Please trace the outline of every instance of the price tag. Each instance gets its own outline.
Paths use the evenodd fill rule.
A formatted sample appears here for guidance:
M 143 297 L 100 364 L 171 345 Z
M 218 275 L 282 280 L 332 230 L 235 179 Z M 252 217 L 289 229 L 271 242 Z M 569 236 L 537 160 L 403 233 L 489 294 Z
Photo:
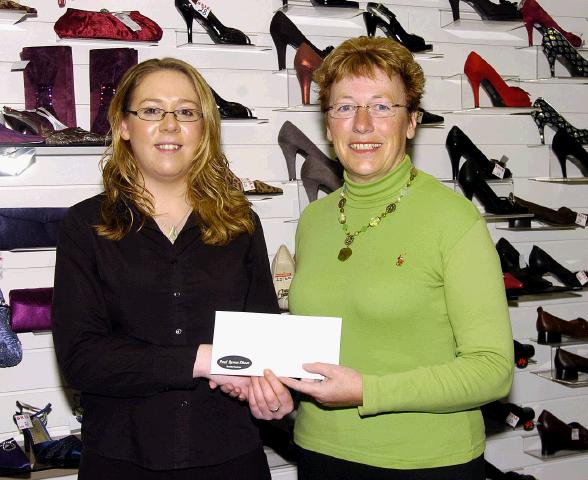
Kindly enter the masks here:
M 497 162 L 494 166 L 492 173 L 495 176 L 501 179 L 503 179 L 505 174 L 506 169 L 501 165 L 498 163 Z
M 255 190 L 255 186 L 253 181 L 252 181 L 248 178 L 240 178 L 241 183 L 243 188 L 243 191 L 246 192 Z
M 578 280 L 581 284 L 583 287 L 587 282 L 588 284 L 588 276 L 586 272 L 584 271 L 580 271 L 576 273 L 576 276 Z
M 205 4 L 200 0 L 196 0 L 194 3 L 194 9 L 204 17 L 208 17 L 211 8 Z
M 524 255 L 520 254 L 519 257 L 519 267 L 522 269 L 526 267 L 527 266 L 526 263 Z
M 424 114 L 425 113 L 419 110 L 417 111 L 416 122 L 417 124 L 421 124 Z
M 122 12 L 112 12 L 113 17 L 114 16 L 129 28 L 131 31 L 136 32 L 141 30 L 142 29 L 140 25 L 133 20 L 131 18 L 128 13 Z
M 30 61 L 31 60 L 23 60 L 21 61 L 17 61 L 12 64 L 10 70 L 13 71 L 20 71 L 24 70 Z
M 571 431 L 571 440 L 575 440 L 576 441 L 580 440 L 580 433 L 578 428 L 572 428 Z
M 505 420 L 506 424 L 507 424 L 513 428 L 515 428 L 517 425 L 520 418 L 516 415 L 514 413 L 510 412 L 506 418 Z
M 585 227 L 587 223 L 588 217 L 588 215 L 582 213 L 578 213 L 576 218 L 575 223 L 583 227 Z
M 20 431 L 34 427 L 30 419 L 30 415 L 28 414 L 20 414 L 14 416 L 14 420 L 16 423 Z

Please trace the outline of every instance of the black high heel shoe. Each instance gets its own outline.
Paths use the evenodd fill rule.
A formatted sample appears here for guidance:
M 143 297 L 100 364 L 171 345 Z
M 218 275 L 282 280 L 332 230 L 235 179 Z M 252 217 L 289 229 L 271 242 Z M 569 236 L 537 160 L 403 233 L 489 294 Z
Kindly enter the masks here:
M 298 153 L 305 158 L 300 172 L 300 176 L 310 202 L 317 199 L 319 189 L 327 193 L 331 193 L 341 187 L 343 183 L 343 169 L 340 163 L 329 158 L 300 130 L 292 122 L 286 121 L 281 128 L 278 137 L 278 143 L 285 157 L 290 181 L 296 179 L 296 157 Z
M 471 5 L 483 20 L 497 20 L 501 21 L 516 20 L 522 20 L 522 15 L 517 8 L 517 4 L 506 0 L 499 0 L 499 5 L 488 0 L 462 0 Z M 452 11 L 454 21 L 460 20 L 459 4 L 459 0 L 449 0 Z
M 364 12 L 363 16 L 368 36 L 374 36 L 376 28 L 380 28 L 386 36 L 395 40 L 402 44 L 412 52 L 419 52 L 433 49 L 431 44 L 426 44 L 423 38 L 414 34 L 410 34 L 405 31 L 392 12 L 384 5 L 380 3 L 370 2 L 367 5 L 368 12 Z
M 560 32 L 553 28 L 545 28 L 542 38 L 542 47 L 550 66 L 551 77 L 555 77 L 555 64 L 556 58 L 561 57 L 560 60 L 567 69 L 572 77 L 588 77 L 588 61 L 581 56 L 578 52 Z
M 257 117 L 253 116 L 252 111 L 247 107 L 241 104 L 236 102 L 226 101 L 221 97 L 211 88 L 215 101 L 218 107 L 221 119 L 256 119 Z
M 454 180 L 458 178 L 459 162 L 462 156 L 474 162 L 476 166 L 486 179 L 505 178 L 510 178 L 512 175 L 510 170 L 504 166 L 505 164 L 496 160 L 489 160 L 459 127 L 453 126 L 449 132 L 446 141 L 446 147 L 450 157 L 452 169 L 452 176 Z M 497 166 L 504 170 L 502 178 L 497 172 Z
M 588 176 L 588 153 L 582 146 L 578 140 L 570 135 L 563 129 L 559 129 L 554 136 L 552 143 L 552 149 L 557 157 L 561 167 L 563 177 L 567 179 L 567 173 L 566 162 L 569 156 L 573 158 L 569 160 L 574 162 L 580 169 L 584 176 Z
M 440 125 L 444 123 L 444 117 L 440 115 L 435 114 L 425 110 L 419 107 L 417 110 L 417 124 L 424 125 Z
M 175 0 L 175 5 L 186 22 L 188 34 L 188 43 L 192 43 L 192 24 L 194 19 L 202 26 L 213 41 L 217 44 L 226 44 L 247 45 L 251 44 L 249 37 L 239 30 L 224 26 L 208 8 L 207 12 L 202 13 L 196 9 L 190 0 Z
M 534 111 L 531 114 L 533 119 L 537 125 L 539 132 L 542 145 L 545 143 L 544 136 L 544 129 L 545 125 L 549 125 L 556 131 L 563 129 L 580 143 L 583 144 L 588 144 L 588 130 L 584 129 L 579 129 L 573 126 L 568 122 L 547 102 L 543 98 L 538 97 L 533 104 Z
M 291 45 L 292 47 L 297 49 L 302 43 L 307 43 L 323 60 L 333 49 L 332 45 L 324 50 L 320 50 L 309 41 L 289 18 L 281 11 L 277 11 L 273 17 L 270 26 L 270 33 L 276 48 L 278 60 L 279 70 L 285 69 L 286 49 L 287 45 Z
M 311 0 L 311 4 L 314 6 L 330 7 L 349 8 L 359 8 L 359 3 L 355 1 L 341 0 Z
M 510 273 L 523 283 L 525 291 L 531 293 L 535 293 L 543 291 L 552 286 L 552 283 L 540 276 L 536 275 L 529 270 L 528 266 L 523 266 L 521 259 L 521 255 L 511 243 L 504 238 L 500 238 L 496 244 L 496 248 L 501 264 L 502 271 L 506 273 Z
M 472 161 L 467 160 L 459 171 L 458 177 L 458 181 L 463 190 L 464 194 L 468 199 L 472 200 L 474 194 L 482 204 L 488 213 L 503 215 L 528 213 L 528 210 L 513 204 L 505 197 L 498 197 L 483 178 L 481 173 Z
M 574 273 L 567 269 L 557 262 L 548 254 L 543 250 L 535 245 L 533 247 L 529 257 L 529 267 L 531 271 L 538 275 L 542 275 L 550 273 L 556 277 L 565 285 L 572 288 L 581 288 L 582 286 L 580 282 Z

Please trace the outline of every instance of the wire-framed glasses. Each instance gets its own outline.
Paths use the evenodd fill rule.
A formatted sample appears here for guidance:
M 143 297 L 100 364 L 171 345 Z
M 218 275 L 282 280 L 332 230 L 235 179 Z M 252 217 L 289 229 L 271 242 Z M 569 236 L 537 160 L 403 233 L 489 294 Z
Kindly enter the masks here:
M 165 111 L 164 109 L 153 107 L 144 107 L 146 108 L 141 108 L 135 111 L 127 110 L 127 113 L 134 114 L 139 118 L 146 121 L 160 121 L 164 119 L 166 115 L 170 113 L 174 115 L 175 119 L 179 122 L 195 122 L 201 119 L 203 116 L 202 112 L 196 109 L 183 108 L 172 111 Z
M 398 112 L 400 108 L 409 108 L 405 105 L 395 104 L 388 102 L 375 102 L 365 105 L 359 105 L 351 103 L 338 103 L 327 108 L 327 112 L 330 117 L 338 119 L 346 119 L 354 117 L 357 112 L 360 108 L 365 108 L 369 115 L 374 118 L 385 118 L 394 117 Z

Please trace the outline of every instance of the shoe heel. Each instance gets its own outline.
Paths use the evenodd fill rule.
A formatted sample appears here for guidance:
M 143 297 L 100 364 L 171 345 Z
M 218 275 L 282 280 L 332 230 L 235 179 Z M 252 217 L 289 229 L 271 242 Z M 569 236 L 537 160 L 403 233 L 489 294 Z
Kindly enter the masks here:
M 453 180 L 457 180 L 459 166 L 459 162 L 462 156 L 460 151 L 456 150 L 454 146 L 448 146 L 449 153 L 451 164 L 452 172 L 452 176 Z
M 535 122 L 537 126 L 541 144 L 545 144 L 544 131 L 545 124 L 542 118 L 537 115 L 532 115 L 533 119 Z
M 555 375 L 556 379 L 560 380 L 571 381 L 577 381 L 578 379 L 578 370 L 569 369 L 563 368 L 560 369 L 556 368 L 556 373 Z
M 278 137 L 278 142 L 283 154 L 286 161 L 287 168 L 289 180 L 297 180 L 296 171 L 296 158 L 298 147 L 292 144 L 284 142 L 280 142 L 280 140 Z
M 183 17 L 187 27 L 188 43 L 193 43 L 193 32 L 192 28 L 193 22 L 193 17 L 190 11 L 186 11 L 182 10 L 180 12 L 182 16 Z
M 553 332 L 539 331 L 538 334 L 537 340 L 539 344 L 561 343 L 562 336 L 561 333 Z
M 302 101 L 303 105 L 310 105 L 310 89 L 312 80 L 312 76 L 313 72 L 307 69 L 296 69 L 296 75 L 300 86 Z
M 470 82 L 473 94 L 474 100 L 474 106 L 475 108 L 479 108 L 479 99 L 480 81 L 479 79 L 468 76 L 468 79 Z
M 278 60 L 278 69 L 282 70 L 286 68 L 286 53 L 287 41 L 278 34 L 280 33 L 270 33 L 275 46 Z
M 541 442 L 541 454 L 544 456 L 551 455 L 557 452 L 557 447 L 552 443 L 551 438 L 548 433 L 543 431 L 543 429 L 538 429 Z
M 319 187 L 320 183 L 318 180 L 303 177 L 302 180 L 303 186 L 310 202 L 317 200 Z
M 528 39 L 528 46 L 532 46 L 533 36 L 533 20 L 526 20 L 525 23 L 525 27 L 527 31 Z
M 459 4 L 459 0 L 449 0 L 453 16 L 453 20 L 456 21 L 460 19 Z
M 566 166 L 567 158 L 569 153 L 568 149 L 561 139 L 561 135 L 555 134 L 552 144 L 552 149 L 556 156 L 560 165 L 562 173 L 563 178 L 567 178 L 567 164 Z
M 364 22 L 366 27 L 366 31 L 368 36 L 373 37 L 375 34 L 377 26 L 377 20 L 376 16 L 368 12 L 364 12 L 363 15 Z

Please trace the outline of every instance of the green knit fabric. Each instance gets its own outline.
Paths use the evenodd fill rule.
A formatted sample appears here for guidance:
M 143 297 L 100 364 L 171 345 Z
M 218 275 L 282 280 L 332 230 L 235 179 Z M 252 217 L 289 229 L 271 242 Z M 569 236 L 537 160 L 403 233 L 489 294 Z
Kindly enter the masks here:
M 290 311 L 294 314 L 343 317 L 340 364 L 354 368 L 363 374 L 363 406 L 356 408 L 326 408 L 310 401 L 301 402 L 295 426 L 295 441 L 303 448 L 350 461 L 386 468 L 407 469 L 424 468 L 466 463 L 484 452 L 484 426 L 479 405 L 507 396 L 513 376 L 513 342 L 499 261 L 485 223 L 472 203 L 420 170 L 406 196 L 400 201 L 395 212 L 387 216 L 377 227 L 359 235 L 352 244 L 353 255 L 344 263 L 336 259 L 345 237 L 338 219 L 339 191 L 310 204 L 301 215 L 296 238 L 296 272 L 289 294 Z M 347 181 L 345 213 L 350 232 L 367 224 L 370 218 L 381 213 L 407 182 L 412 165 L 408 155 L 397 168 L 382 179 L 367 185 Z

